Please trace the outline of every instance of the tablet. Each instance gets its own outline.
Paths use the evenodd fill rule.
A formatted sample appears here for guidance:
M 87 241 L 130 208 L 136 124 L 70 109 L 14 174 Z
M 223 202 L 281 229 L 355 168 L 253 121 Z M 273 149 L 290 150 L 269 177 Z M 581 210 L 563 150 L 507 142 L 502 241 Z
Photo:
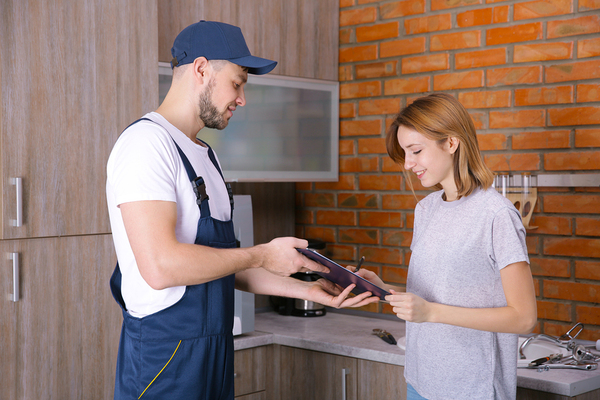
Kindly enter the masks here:
M 351 284 L 355 284 L 357 286 L 351 292 L 355 294 L 359 294 L 367 291 L 383 300 L 385 296 L 389 295 L 389 292 L 374 284 L 351 271 L 343 267 L 330 259 L 311 249 L 296 248 L 298 251 L 310 259 L 323 265 L 330 269 L 329 273 L 314 271 L 313 272 L 345 288 Z

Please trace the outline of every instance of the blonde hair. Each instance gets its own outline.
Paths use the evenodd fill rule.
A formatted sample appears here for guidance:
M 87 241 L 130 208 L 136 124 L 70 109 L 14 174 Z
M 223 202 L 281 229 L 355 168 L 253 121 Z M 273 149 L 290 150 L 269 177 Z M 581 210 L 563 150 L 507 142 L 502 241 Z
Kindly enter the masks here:
M 416 100 L 398 113 L 387 132 L 386 139 L 387 154 L 397 163 L 402 166 L 407 181 L 414 193 L 411 181 L 408 177 L 408 171 L 404 170 L 405 153 L 398 141 L 398 127 L 403 126 L 415 130 L 425 137 L 442 145 L 451 137 L 456 137 L 459 141 L 459 146 L 453 156 L 455 182 L 458 190 L 458 198 L 469 195 L 478 187 L 485 189 L 489 188 L 493 182 L 493 174 L 483 161 L 479 148 L 475 128 L 471 117 L 459 101 L 449 94 L 443 93 L 435 93 Z M 442 188 L 438 183 L 437 188 Z

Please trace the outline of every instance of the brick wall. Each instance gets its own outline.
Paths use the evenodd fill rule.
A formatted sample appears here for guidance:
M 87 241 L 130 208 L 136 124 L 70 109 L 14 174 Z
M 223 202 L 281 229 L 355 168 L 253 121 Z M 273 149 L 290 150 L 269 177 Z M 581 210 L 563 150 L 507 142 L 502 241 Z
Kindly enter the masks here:
M 296 234 L 301 237 L 322 239 L 328 243 L 327 254 L 342 263 L 355 264 L 360 255 L 366 256 L 366 267 L 375 271 L 387 282 L 403 285 L 407 275 L 415 201 L 398 167 L 387 156 L 384 143 L 385 131 L 393 115 L 416 98 L 437 90 L 454 94 L 470 112 L 478 130 L 480 145 L 488 165 L 495 171 L 545 173 L 600 172 L 600 0 L 497 1 L 493 0 L 412 0 L 398 1 L 340 0 L 340 180 L 335 183 L 297 183 Z M 535 210 L 527 240 L 538 298 L 539 323 L 536 331 L 556 335 L 562 334 L 576 321 L 586 323 L 585 338 L 600 339 L 600 190 L 596 188 L 539 188 Z M 389 307 L 369 306 L 368 311 L 390 313 Z M 422 197 L 429 192 L 421 187 L 417 194 Z

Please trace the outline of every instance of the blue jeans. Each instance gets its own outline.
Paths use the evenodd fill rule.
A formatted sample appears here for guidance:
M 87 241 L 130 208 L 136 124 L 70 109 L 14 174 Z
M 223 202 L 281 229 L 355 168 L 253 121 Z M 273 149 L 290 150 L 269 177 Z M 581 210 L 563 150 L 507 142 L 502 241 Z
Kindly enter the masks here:
M 427 400 L 427 399 L 418 394 L 418 393 L 411 385 L 407 383 L 407 400 Z

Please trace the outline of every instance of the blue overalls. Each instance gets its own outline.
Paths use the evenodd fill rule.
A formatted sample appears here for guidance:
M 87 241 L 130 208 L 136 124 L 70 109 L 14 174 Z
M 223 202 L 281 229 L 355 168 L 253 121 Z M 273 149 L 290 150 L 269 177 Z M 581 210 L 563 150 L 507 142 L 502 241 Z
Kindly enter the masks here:
M 122 308 L 124 318 L 119 346 L 115 387 L 115 400 L 138 399 L 183 399 L 229 400 L 234 398 L 233 342 L 234 274 L 205 284 L 187 286 L 183 297 L 174 305 L 142 318 L 133 317 L 127 312 L 121 293 L 121 272 L 117 264 L 110 283 L 113 296 Z M 229 248 L 237 246 L 232 221 L 223 221 L 212 219 L 203 179 L 197 177 L 188 159 L 176 143 L 177 148 L 193 186 L 201 212 L 196 235 L 195 244 L 219 248 Z M 210 159 L 222 175 L 213 153 L 209 146 Z M 233 198 L 230 190 L 231 212 L 233 212 Z

